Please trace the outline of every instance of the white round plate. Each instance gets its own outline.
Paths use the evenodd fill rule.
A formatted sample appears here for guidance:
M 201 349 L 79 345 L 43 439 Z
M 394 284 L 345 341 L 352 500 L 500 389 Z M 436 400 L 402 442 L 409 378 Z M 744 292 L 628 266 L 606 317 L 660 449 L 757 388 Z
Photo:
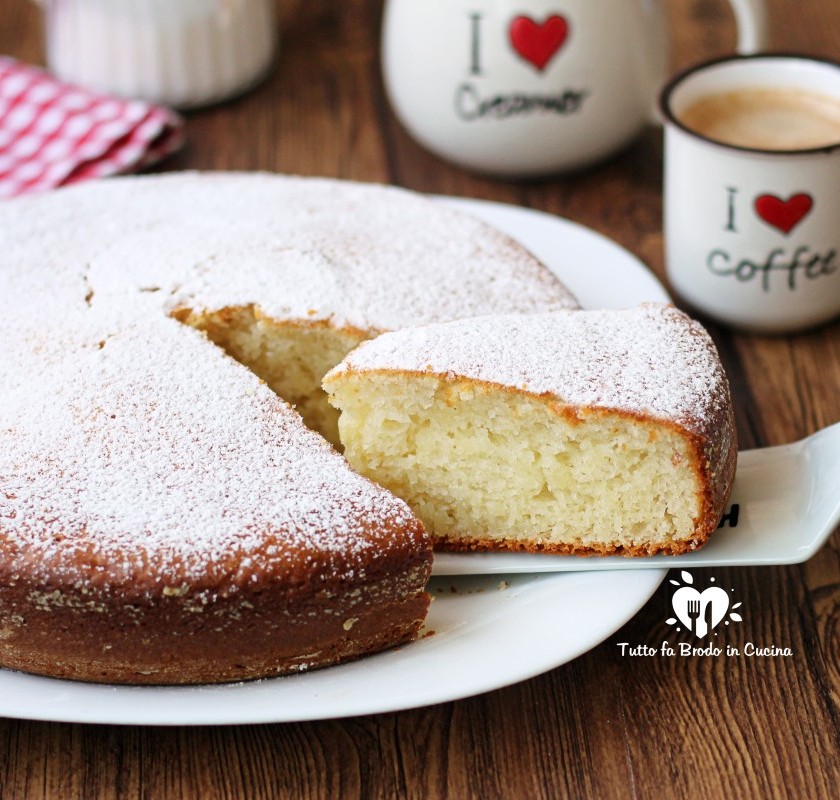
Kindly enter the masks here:
M 310 673 L 246 683 L 195 687 L 128 687 L 96 685 L 42 678 L 0 669 L 0 716 L 72 722 L 159 725 L 193 725 L 301 721 L 394 711 L 464 698 L 525 680 L 572 660 L 603 641 L 637 613 L 661 583 L 665 568 L 640 571 L 434 578 L 429 585 L 434 598 L 422 638 L 400 648 L 348 664 Z M 492 203 L 444 197 L 446 203 L 487 220 L 517 239 L 553 269 L 586 307 L 623 307 L 647 300 L 668 301 L 663 288 L 641 262 L 613 242 L 581 226 L 540 212 Z

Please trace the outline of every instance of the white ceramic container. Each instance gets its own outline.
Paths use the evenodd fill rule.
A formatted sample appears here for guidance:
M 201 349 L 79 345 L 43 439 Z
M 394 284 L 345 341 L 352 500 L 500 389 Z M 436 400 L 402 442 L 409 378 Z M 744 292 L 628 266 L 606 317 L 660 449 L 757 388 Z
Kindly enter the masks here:
M 666 269 L 671 285 L 682 298 L 705 314 L 732 326 L 758 332 L 781 333 L 811 327 L 840 315 L 840 138 L 832 145 L 796 151 L 755 149 L 716 142 L 684 126 L 679 115 L 694 102 L 706 96 L 746 89 L 792 89 L 820 93 L 840 102 L 840 64 L 804 57 L 770 55 L 725 59 L 698 66 L 676 77 L 663 91 L 661 103 L 665 126 L 665 217 Z
M 278 40 L 275 0 L 37 0 L 44 8 L 48 67 L 61 79 L 93 89 L 184 108 L 210 104 L 241 93 L 259 80 L 272 64 Z
M 388 0 L 384 15 L 382 49 L 384 78 L 391 104 L 406 129 L 430 151 L 470 169 L 511 177 L 533 177 L 581 168 L 605 158 L 628 144 L 652 120 L 656 95 L 666 77 L 668 40 L 665 21 L 665 0 Z M 753 52 L 763 47 L 765 36 L 765 0 L 729 0 L 739 22 L 739 52 Z

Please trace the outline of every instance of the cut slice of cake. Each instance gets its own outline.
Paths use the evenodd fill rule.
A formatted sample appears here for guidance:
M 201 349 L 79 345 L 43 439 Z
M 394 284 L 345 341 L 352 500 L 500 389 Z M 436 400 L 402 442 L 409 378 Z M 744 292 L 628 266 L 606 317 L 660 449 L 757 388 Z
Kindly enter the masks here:
M 671 306 L 649 304 L 623 311 L 560 311 L 542 314 L 489 316 L 398 331 L 362 344 L 325 377 L 324 386 L 340 413 L 339 430 L 350 465 L 406 500 L 434 536 L 439 550 L 522 550 L 561 553 L 641 555 L 684 552 L 702 545 L 716 528 L 733 484 L 737 452 L 733 414 L 727 380 L 712 340 L 699 324 Z

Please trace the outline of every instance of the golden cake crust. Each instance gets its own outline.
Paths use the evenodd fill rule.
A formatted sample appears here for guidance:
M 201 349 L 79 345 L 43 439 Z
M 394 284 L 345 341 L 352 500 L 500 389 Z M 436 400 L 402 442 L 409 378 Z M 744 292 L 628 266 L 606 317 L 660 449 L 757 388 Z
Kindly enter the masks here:
M 428 597 L 416 587 L 426 584 L 429 559 L 413 555 L 385 566 L 386 577 L 371 576 L 348 591 L 340 580 L 313 581 L 309 587 L 291 591 L 273 576 L 231 596 L 185 586 L 171 593 L 146 593 L 131 603 L 113 588 L 100 592 L 47 584 L 37 591 L 24 574 L 11 581 L 4 577 L 0 598 L 5 612 L 0 635 L 0 657 L 6 666 L 34 673 L 90 681 L 137 684 L 215 683 L 278 675 L 338 663 L 415 638 L 427 609 Z

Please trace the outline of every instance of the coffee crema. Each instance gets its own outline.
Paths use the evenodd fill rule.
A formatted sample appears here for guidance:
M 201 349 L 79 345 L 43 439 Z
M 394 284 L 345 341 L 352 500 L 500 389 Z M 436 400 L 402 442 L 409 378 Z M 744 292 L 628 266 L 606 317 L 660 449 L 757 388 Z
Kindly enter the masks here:
M 754 149 L 788 151 L 811 149 L 840 144 L 840 100 L 830 96 L 797 88 L 762 88 L 756 87 L 711 94 L 696 100 L 677 116 L 681 123 L 698 134 L 721 143 Z

